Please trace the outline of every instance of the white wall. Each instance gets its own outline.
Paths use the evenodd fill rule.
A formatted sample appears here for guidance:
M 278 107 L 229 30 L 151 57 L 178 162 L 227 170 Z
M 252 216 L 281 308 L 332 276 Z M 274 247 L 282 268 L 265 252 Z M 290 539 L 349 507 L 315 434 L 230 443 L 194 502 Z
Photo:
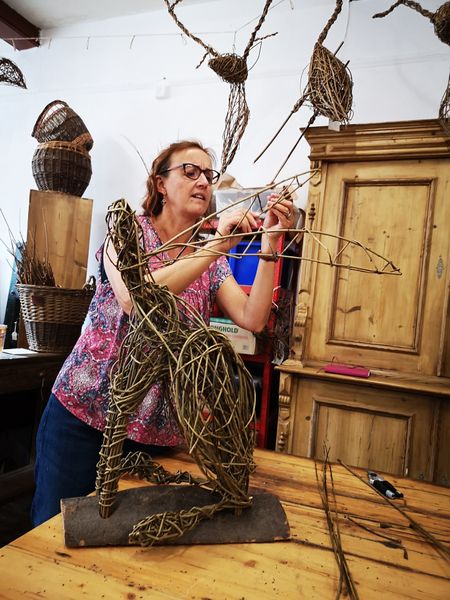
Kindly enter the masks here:
M 212 147 L 220 159 L 222 131 L 229 89 L 205 64 L 195 70 L 203 55 L 203 49 L 193 41 L 184 38 L 163 7 L 158 11 L 138 16 L 86 23 L 42 32 L 51 42 L 44 42 L 40 48 L 17 52 L 0 40 L 0 55 L 10 58 L 23 70 L 29 90 L 0 85 L 0 205 L 16 238 L 26 232 L 29 190 L 36 187 L 31 172 L 31 161 L 37 142 L 30 136 L 36 119 L 45 104 L 55 99 L 64 99 L 82 117 L 92 134 L 95 144 L 92 152 L 93 176 L 84 196 L 94 199 L 89 272 L 96 273 L 94 254 L 104 235 L 104 218 L 109 202 L 123 196 L 137 209 L 144 193 L 146 173 L 131 140 L 149 163 L 160 148 L 177 139 L 193 137 Z M 450 60 L 448 47 L 438 40 L 429 21 L 411 9 L 400 7 L 385 19 L 372 20 L 371 15 L 390 6 L 392 0 L 359 0 L 348 3 L 324 43 L 333 52 L 344 38 L 345 43 L 339 54 L 340 60 L 349 60 L 354 82 L 354 123 L 435 118 L 447 83 Z M 257 49 L 251 53 L 249 63 L 252 67 L 247 83 L 247 99 L 251 113 L 249 124 L 237 155 L 228 170 L 244 186 L 263 185 L 271 181 L 311 114 L 309 108 L 300 109 L 272 147 L 255 166 L 253 160 L 291 110 L 305 84 L 304 69 L 307 65 L 315 42 L 334 7 L 334 0 L 286 0 L 274 3 L 260 34 L 279 33 L 263 42 L 259 58 Z M 235 41 L 237 53 L 243 52 L 263 4 L 262 0 L 218 0 L 179 9 L 178 14 L 187 27 L 219 52 L 230 52 Z M 0 242 L 0 321 L 3 317 L 11 272 L 9 254 Z M 280 175 L 286 177 L 308 169 L 308 145 L 302 142 Z M 155 99 L 155 87 L 164 76 L 170 87 L 168 99 Z M 432 12 L 441 4 L 441 0 L 423 0 L 422 4 Z M 0 217 L 0 241 L 9 242 L 6 226 Z M 299 202 L 304 203 L 306 189 L 300 193 Z M 320 118 L 315 123 L 323 126 L 327 120 Z

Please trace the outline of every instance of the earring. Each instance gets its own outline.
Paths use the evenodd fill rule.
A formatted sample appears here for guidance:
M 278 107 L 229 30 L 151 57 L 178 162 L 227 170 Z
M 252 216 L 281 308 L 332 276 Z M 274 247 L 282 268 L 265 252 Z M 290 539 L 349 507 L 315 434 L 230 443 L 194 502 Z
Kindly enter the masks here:
M 163 196 L 160 201 L 161 207 L 163 207 L 166 203 L 165 197 Z

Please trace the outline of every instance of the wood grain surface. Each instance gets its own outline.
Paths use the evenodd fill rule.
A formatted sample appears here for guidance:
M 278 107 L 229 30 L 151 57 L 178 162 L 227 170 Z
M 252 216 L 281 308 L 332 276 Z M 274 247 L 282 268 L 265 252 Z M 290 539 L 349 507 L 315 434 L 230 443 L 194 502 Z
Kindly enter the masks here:
M 339 573 L 331 546 L 324 512 L 317 485 L 314 460 L 256 449 L 255 456 L 257 467 L 251 483 L 253 487 L 276 494 L 282 503 L 290 525 L 291 540 L 279 542 L 184 546 L 80 548 L 64 547 L 62 523 L 59 515 L 0 550 L 0 598 L 31 598 L 65 599 L 98 598 L 135 600 L 140 598 L 205 600 L 294 599 L 335 599 L 338 586 Z M 407 520 L 366 485 L 340 465 L 332 465 L 343 548 L 361 600 L 384 598 L 438 600 L 450 599 L 450 562 L 410 527 Z M 389 477 L 390 481 L 404 494 L 404 499 L 398 502 L 410 515 L 443 543 L 450 545 L 450 489 L 408 479 Z M 189 457 L 178 455 L 160 461 L 170 471 L 187 470 L 198 474 L 198 470 Z M 145 485 L 135 478 L 121 481 L 121 490 Z M 403 548 L 393 548 L 380 534 L 399 540 Z

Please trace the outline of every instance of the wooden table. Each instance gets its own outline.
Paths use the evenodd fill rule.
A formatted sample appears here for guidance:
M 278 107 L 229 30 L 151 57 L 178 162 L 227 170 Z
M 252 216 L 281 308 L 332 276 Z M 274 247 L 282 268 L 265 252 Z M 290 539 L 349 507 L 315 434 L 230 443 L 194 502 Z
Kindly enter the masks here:
M 10 354 L 6 352 L 0 352 L 0 395 L 32 390 L 50 389 L 67 355 L 66 354 L 44 353 L 27 354 L 27 355 Z
M 290 523 L 292 540 L 285 542 L 228 545 L 92 548 L 66 548 L 63 544 L 62 521 L 59 515 L 0 550 L 0 598 L 97 599 L 212 599 L 216 600 L 283 599 L 332 600 L 336 595 L 339 573 L 331 546 L 312 460 L 256 449 L 255 454 L 257 469 L 252 479 L 253 486 L 276 493 L 282 502 Z M 440 600 L 450 598 L 450 563 L 432 546 L 411 529 L 402 514 L 392 508 L 370 488 L 340 465 L 332 465 L 343 548 L 361 600 L 386 598 Z M 397 504 L 406 508 L 411 516 L 441 541 L 450 543 L 450 489 L 411 480 L 388 478 L 406 497 Z M 167 469 L 198 471 L 187 456 L 179 455 L 160 461 Z M 386 540 L 361 527 L 401 540 L 406 551 L 384 545 Z M 122 480 L 121 488 L 142 485 L 139 480 Z M 380 528 L 380 523 L 393 525 L 388 528 Z

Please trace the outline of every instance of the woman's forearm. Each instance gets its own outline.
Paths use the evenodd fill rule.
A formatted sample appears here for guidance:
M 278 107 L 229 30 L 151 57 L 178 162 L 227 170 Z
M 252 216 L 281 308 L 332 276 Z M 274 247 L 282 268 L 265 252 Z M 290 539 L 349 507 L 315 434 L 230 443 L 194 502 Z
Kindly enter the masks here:
M 243 315 L 244 325 L 246 329 L 257 332 L 261 331 L 267 323 L 272 305 L 274 279 L 275 263 L 260 259 L 254 281 L 252 285 L 251 290 L 244 308 Z
M 275 267 L 276 262 L 260 258 L 254 280 L 248 297 L 236 282 L 225 282 L 219 290 L 217 298 L 221 309 L 239 326 L 251 331 L 258 332 L 262 330 L 267 323 L 272 305 Z M 272 255 L 276 248 L 279 235 L 269 240 L 264 234 L 261 246 L 262 254 Z
M 217 259 L 220 254 L 220 240 L 211 240 L 201 249 L 193 253 L 182 256 L 177 259 L 172 263 L 154 271 L 148 276 L 148 280 L 153 281 L 160 285 L 165 286 L 174 294 L 179 294 L 182 292 L 205 272 L 213 261 Z

